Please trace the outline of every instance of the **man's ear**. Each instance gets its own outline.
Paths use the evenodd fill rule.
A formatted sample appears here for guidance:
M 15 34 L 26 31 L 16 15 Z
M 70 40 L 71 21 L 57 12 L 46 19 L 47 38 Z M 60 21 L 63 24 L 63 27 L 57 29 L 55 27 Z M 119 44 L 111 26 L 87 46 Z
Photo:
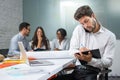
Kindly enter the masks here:
M 96 20 L 96 17 L 94 13 L 92 13 L 91 17 L 95 18 Z
M 26 28 L 23 28 L 23 31 L 26 31 Z

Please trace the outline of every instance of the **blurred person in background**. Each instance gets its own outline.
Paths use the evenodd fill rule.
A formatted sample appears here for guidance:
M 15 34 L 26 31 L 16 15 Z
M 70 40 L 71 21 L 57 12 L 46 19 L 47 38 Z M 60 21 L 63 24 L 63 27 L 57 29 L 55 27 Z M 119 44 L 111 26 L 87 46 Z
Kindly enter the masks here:
M 9 49 L 8 56 L 17 55 L 19 56 L 20 54 L 20 50 L 18 44 L 18 42 L 22 42 L 26 51 L 32 51 L 31 46 L 30 48 L 29 42 L 26 37 L 29 36 L 30 30 L 30 24 L 26 22 L 22 22 L 19 26 L 19 33 L 14 36 L 11 40 Z
M 60 28 L 56 31 L 57 39 L 53 39 L 51 43 L 51 50 L 55 50 L 59 51 L 60 50 L 69 50 L 69 46 L 70 44 L 68 38 L 66 38 L 67 34 L 66 30 L 62 28 Z
M 49 41 L 46 36 L 44 31 L 42 27 L 38 26 L 40 27 L 37 27 L 34 33 L 34 35 L 31 42 L 31 46 L 34 51 L 39 51 L 46 50 L 50 50 L 50 46 Z

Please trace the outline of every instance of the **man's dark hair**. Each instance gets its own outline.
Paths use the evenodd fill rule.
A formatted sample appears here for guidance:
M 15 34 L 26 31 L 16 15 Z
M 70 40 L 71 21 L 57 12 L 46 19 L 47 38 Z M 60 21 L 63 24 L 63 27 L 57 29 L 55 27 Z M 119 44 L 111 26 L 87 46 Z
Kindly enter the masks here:
M 93 13 L 92 9 L 87 5 L 84 6 L 80 7 L 76 10 L 76 11 L 74 15 L 74 17 L 77 21 L 78 20 L 82 17 L 85 16 L 90 16 L 90 18 Z
M 56 33 L 58 33 L 59 30 L 60 32 L 64 39 L 67 34 L 66 30 L 62 28 L 59 28 Z
M 30 24 L 26 22 L 22 22 L 19 26 L 19 31 L 20 31 L 24 28 L 26 28 L 27 30 L 28 26 L 30 26 Z

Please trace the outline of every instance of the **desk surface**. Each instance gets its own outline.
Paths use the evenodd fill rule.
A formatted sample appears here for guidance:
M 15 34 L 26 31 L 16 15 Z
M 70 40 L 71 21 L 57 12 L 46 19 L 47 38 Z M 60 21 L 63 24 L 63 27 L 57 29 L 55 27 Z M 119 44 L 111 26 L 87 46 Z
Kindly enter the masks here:
M 48 61 L 50 61 L 54 63 L 54 65 L 44 66 L 30 66 L 26 64 L 20 64 L 13 66 L 1 69 L 0 70 L 0 78 L 4 80 L 46 80 L 54 74 L 55 74 L 60 71 L 67 66 L 72 63 L 74 59 L 48 59 Z

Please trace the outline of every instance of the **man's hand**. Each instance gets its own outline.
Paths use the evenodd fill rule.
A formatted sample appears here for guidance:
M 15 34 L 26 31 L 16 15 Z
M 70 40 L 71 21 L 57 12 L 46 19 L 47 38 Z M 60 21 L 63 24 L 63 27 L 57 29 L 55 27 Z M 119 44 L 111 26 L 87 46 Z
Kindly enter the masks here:
M 91 52 L 87 52 L 89 53 L 87 55 L 82 53 L 82 52 L 90 50 L 88 49 L 84 47 L 85 48 L 81 48 L 79 53 L 75 54 L 75 57 L 78 59 L 85 61 L 90 62 L 92 58 L 92 56 Z
M 53 49 L 56 51 L 57 51 L 61 50 L 58 48 Z
M 5 57 L 4 56 L 0 54 L 0 61 L 3 61 Z

